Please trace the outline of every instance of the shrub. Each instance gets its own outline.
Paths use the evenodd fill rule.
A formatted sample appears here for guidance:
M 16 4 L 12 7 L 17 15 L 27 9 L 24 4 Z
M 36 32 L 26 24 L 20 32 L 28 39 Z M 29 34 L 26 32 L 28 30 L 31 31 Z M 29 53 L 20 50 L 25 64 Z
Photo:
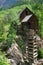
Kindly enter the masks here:
M 10 65 L 8 60 L 4 55 L 0 55 L 0 65 Z
M 43 49 L 39 49 L 38 52 L 38 56 L 39 58 L 43 58 Z

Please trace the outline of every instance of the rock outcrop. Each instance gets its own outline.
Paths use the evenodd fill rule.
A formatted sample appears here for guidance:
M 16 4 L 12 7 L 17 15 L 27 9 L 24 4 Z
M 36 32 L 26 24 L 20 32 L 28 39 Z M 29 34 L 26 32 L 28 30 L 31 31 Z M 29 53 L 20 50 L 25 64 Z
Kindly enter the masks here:
M 18 63 L 23 62 L 24 62 L 22 52 L 20 48 L 17 43 L 14 44 L 12 44 L 10 49 L 9 47 L 9 50 L 7 52 L 7 56 L 10 60 L 11 65 L 17 65 Z M 15 63 L 16 64 L 14 64 L 14 63 Z

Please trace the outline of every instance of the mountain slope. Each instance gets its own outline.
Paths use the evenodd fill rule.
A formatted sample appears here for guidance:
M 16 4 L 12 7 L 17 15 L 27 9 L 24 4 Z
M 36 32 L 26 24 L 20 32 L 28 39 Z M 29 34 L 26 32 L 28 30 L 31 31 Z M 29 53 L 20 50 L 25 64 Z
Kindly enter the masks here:
M 16 6 L 26 4 L 31 4 L 38 3 L 43 4 L 43 0 L 0 0 L 0 5 L 2 8 L 3 9 L 11 8 L 13 5 L 13 7 Z
M 14 4 L 15 4 L 17 0 L 0 0 L 0 7 L 1 5 L 2 9 L 6 9 L 10 7 Z

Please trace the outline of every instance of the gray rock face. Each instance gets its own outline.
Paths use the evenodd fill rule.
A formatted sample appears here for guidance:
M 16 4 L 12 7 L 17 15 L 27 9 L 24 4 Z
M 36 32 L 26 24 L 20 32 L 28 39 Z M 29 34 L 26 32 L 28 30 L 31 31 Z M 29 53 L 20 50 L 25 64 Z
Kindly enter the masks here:
M 40 59 L 39 62 L 43 63 L 43 59 Z
M 7 52 L 8 57 L 10 61 L 11 65 L 16 65 L 20 62 L 24 62 L 22 53 L 20 48 L 16 42 L 14 45 L 13 43 L 10 49 L 9 47 L 9 50 Z

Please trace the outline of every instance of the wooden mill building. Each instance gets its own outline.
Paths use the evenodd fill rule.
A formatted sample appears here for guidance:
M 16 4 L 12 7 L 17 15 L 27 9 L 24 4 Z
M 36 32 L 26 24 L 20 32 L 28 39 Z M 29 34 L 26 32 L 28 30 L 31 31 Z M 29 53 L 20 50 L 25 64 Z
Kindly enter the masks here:
M 19 20 L 20 18 L 19 31 L 20 31 L 19 34 L 22 35 L 23 41 L 24 39 L 25 49 L 25 53 L 27 56 L 27 60 L 28 58 L 29 62 L 33 63 L 37 62 L 37 55 L 38 57 L 37 51 L 37 47 L 36 36 L 38 28 L 38 20 L 35 14 L 32 12 L 26 7 L 21 13 L 20 11 Z
M 34 29 L 36 31 L 38 28 L 38 20 L 35 14 L 32 12 L 26 7 L 23 11 L 20 12 L 20 17 L 19 15 L 20 22 L 27 25 L 28 27 L 29 28 Z M 24 26 L 24 25 L 23 24 L 23 26 Z

